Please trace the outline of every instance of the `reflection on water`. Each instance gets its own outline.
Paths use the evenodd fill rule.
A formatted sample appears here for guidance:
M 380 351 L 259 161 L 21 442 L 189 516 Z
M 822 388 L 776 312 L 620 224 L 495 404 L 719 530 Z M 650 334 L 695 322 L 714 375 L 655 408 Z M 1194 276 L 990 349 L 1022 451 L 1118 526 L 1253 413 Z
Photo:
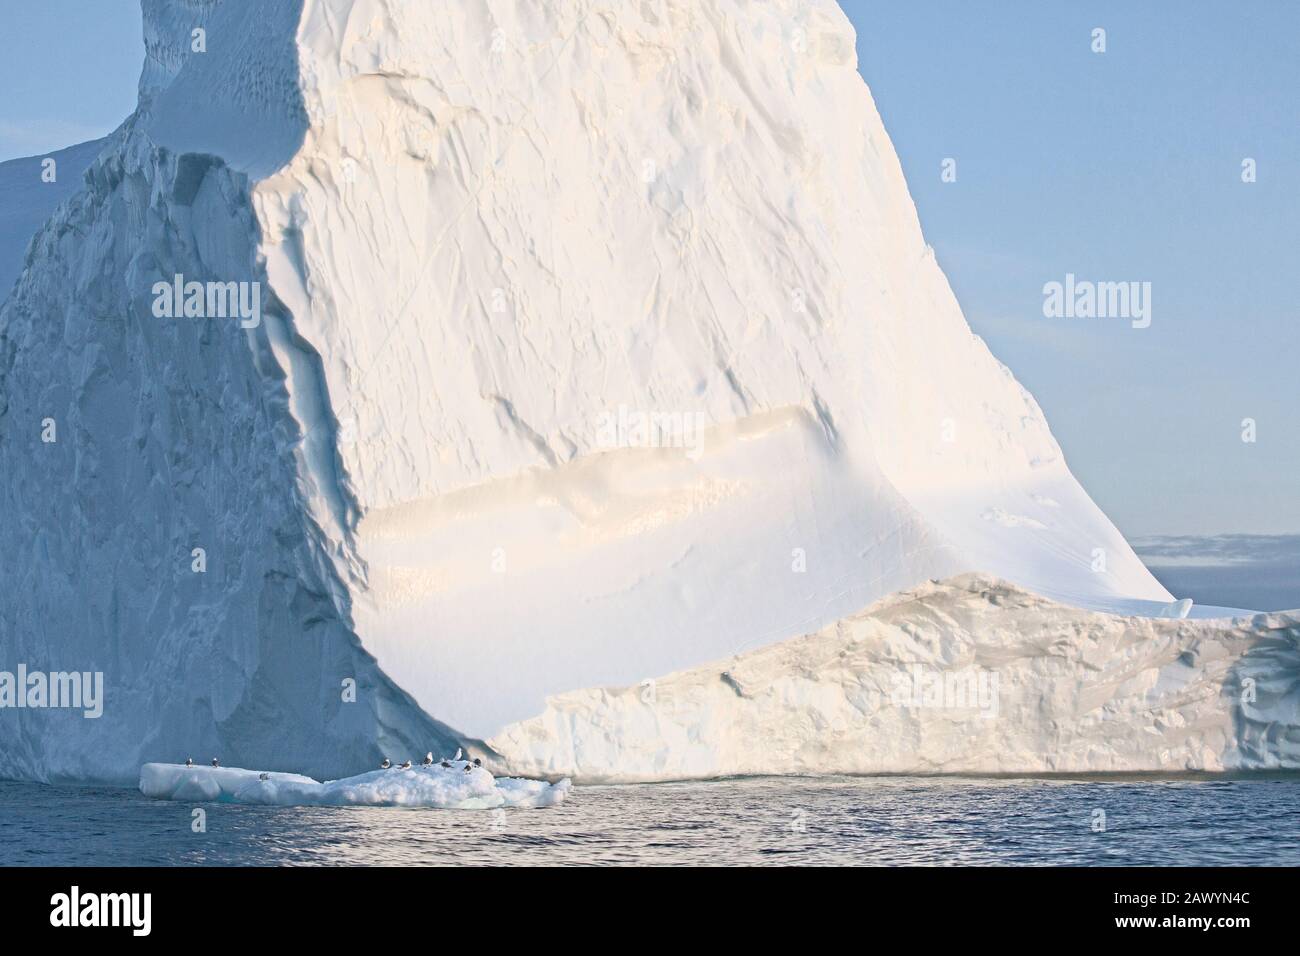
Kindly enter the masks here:
M 577 788 L 562 807 L 494 812 L 368 808 L 280 808 L 159 802 L 127 790 L 53 787 L 0 781 L 0 860 L 9 865 L 278 864 L 851 864 L 1300 865 L 1300 775 L 1228 778 L 1199 777 L 1044 779 L 1004 778 L 773 778 L 638 786 Z M 191 832 L 192 810 L 205 808 L 207 833 Z

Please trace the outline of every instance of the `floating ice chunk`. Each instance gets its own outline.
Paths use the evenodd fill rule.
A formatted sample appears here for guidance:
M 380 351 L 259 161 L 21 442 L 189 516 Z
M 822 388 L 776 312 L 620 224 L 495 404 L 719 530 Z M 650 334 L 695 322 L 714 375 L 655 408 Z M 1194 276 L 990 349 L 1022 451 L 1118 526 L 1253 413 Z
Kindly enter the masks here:
M 148 797 L 180 801 L 204 801 L 277 806 L 337 806 L 350 805 L 472 809 L 551 807 L 563 801 L 571 787 L 568 778 L 553 784 L 542 780 L 494 777 L 489 771 L 462 760 L 445 767 L 439 765 L 379 770 L 325 783 L 297 774 L 263 772 L 234 768 L 190 767 L 176 764 L 148 763 L 141 767 L 140 790 Z
M 1162 618 L 1187 619 L 1193 606 L 1193 600 L 1189 598 L 1184 598 L 1168 605 L 1158 616 Z

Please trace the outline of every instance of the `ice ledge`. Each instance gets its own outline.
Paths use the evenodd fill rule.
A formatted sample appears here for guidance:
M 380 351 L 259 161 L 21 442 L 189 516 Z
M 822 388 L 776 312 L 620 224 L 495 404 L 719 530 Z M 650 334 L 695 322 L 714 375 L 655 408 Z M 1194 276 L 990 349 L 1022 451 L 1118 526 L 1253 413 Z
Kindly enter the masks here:
M 964 575 L 895 594 L 816 633 L 627 688 L 583 690 L 552 697 L 541 715 L 508 727 L 489 742 L 512 772 L 599 783 L 775 774 L 1131 772 L 1300 768 L 1300 615 L 1291 612 L 1212 620 L 1146 618 L 1074 609 L 985 575 Z

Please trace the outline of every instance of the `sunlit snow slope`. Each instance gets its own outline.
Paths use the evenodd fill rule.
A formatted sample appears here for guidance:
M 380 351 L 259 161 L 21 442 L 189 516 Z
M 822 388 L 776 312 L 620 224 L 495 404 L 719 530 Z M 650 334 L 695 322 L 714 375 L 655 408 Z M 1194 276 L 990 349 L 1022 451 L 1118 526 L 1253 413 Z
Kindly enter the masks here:
M 410 2 L 386 0 L 144 0 L 147 52 L 139 107 L 37 237 L 29 264 L 0 313 L 0 506 L 4 513 L 0 650 L 35 667 L 105 670 L 109 707 L 94 726 L 61 713 L 0 713 L 20 733 L 0 736 L 0 774 L 129 777 L 141 761 L 221 749 L 226 762 L 335 776 L 453 735 L 441 723 L 483 738 L 542 710 L 545 696 L 588 686 L 628 684 L 815 630 L 920 580 L 978 569 L 1079 607 L 1161 607 L 1170 599 L 1072 477 L 1036 403 L 971 332 L 923 236 L 896 156 L 855 63 L 853 29 L 832 0 L 744 3 L 737 0 Z M 262 283 L 262 324 L 154 317 L 152 285 L 178 273 L 202 281 Z M 340 701 L 339 683 L 354 676 L 362 687 L 356 704 Z M 40 441 L 44 418 L 58 420 L 58 443 Z M 208 571 L 192 572 L 193 548 L 206 548 Z
M 1103 604 L 1122 597 L 1170 600 L 1071 477 L 1035 403 L 971 333 L 922 236 L 900 167 L 855 65 L 853 31 L 835 3 L 504 4 L 475 6 L 309 3 L 297 32 L 310 128 L 295 159 L 255 190 L 270 278 L 299 331 L 317 349 L 338 434 L 341 494 L 355 520 L 349 538 L 364 565 L 353 612 L 365 644 L 429 711 L 476 735 L 537 711 L 546 692 L 643 678 L 818 627 L 916 580 L 976 567 L 1078 603 Z M 634 427 L 601 435 L 623 409 L 705 423 L 690 448 L 645 448 Z

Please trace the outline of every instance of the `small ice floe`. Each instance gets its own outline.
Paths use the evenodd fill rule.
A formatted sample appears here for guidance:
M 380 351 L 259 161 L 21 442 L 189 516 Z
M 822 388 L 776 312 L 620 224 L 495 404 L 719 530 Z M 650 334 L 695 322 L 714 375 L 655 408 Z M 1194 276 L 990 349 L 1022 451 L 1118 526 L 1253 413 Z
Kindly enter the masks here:
M 242 804 L 284 806 L 382 806 L 461 809 L 536 808 L 553 806 L 565 800 L 572 783 L 566 778 L 556 783 L 522 778 L 497 778 L 479 763 L 460 759 L 422 766 L 382 769 L 323 783 L 302 775 L 228 768 L 149 763 L 141 767 L 140 791 L 148 797 L 180 801 L 211 801 Z

